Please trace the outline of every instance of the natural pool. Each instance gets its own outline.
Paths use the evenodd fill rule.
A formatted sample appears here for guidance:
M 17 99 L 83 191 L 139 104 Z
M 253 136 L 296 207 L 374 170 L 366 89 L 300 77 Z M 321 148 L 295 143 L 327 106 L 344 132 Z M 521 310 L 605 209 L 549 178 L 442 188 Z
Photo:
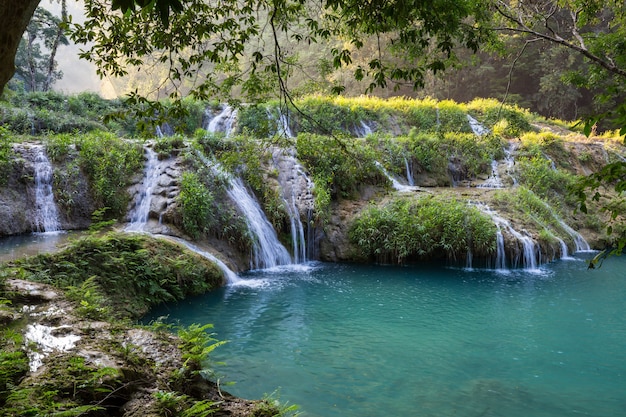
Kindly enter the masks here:
M 453 269 L 435 266 L 385 267 L 318 263 L 292 269 L 254 272 L 244 275 L 242 283 L 153 312 L 151 319 L 166 314 L 183 324 L 214 323 L 218 339 L 230 341 L 213 353 L 214 360 L 227 362 L 218 368 L 223 381 L 236 381 L 235 385 L 222 388 L 242 397 L 259 398 L 277 388 L 281 400 L 299 404 L 304 417 L 445 416 L 608 416 L 626 416 L 626 258 L 611 258 L 598 270 L 589 271 L 581 259 L 555 262 L 533 273 L 520 270 L 507 273 L 493 271 Z

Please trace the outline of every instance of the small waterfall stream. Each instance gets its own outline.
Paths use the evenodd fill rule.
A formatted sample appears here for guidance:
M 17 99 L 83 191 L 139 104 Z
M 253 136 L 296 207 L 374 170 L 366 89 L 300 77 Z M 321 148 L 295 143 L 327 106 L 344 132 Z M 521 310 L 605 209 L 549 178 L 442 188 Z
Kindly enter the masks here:
M 484 213 L 491 217 L 497 228 L 497 240 L 496 269 L 501 270 L 506 269 L 506 254 L 502 229 L 506 230 L 518 243 L 521 247 L 516 250 L 514 255 L 510 262 L 511 267 L 516 268 L 521 267 L 526 270 L 537 270 L 541 262 L 541 255 L 540 248 L 532 238 L 514 229 L 508 220 L 501 217 L 488 206 L 484 203 L 470 202 L 468 203 L 476 207 Z
M 152 199 L 152 192 L 157 183 L 159 175 L 158 164 L 158 156 L 156 152 L 149 147 L 145 147 L 147 159 L 145 167 L 143 180 L 139 191 L 136 198 L 134 206 L 129 214 L 130 223 L 126 226 L 126 231 L 143 231 L 148 221 Z
M 273 164 L 278 173 L 278 181 L 282 190 L 283 200 L 290 220 L 292 243 L 292 251 L 294 259 L 294 263 L 298 264 L 307 262 L 312 258 L 311 254 L 315 247 L 315 231 L 310 221 L 314 210 L 313 181 L 309 178 L 304 169 L 298 162 L 295 149 L 287 149 L 277 148 L 272 153 Z M 302 220 L 306 216 L 307 226 L 306 231 Z
M 158 233 L 155 237 L 166 239 L 171 241 L 176 242 L 184 246 L 188 249 L 195 253 L 200 255 L 205 258 L 215 263 L 222 271 L 226 279 L 228 285 L 236 285 L 242 279 L 233 271 L 222 261 L 209 252 L 203 250 L 189 242 L 183 239 L 177 237 L 166 235 L 158 235 Z
M 472 117 L 471 115 L 467 114 L 466 116 L 471 129 L 473 133 L 477 136 L 482 136 L 488 134 L 489 134 L 489 129 L 488 129 L 482 125 L 479 121 Z
M 55 202 L 52 188 L 53 180 L 53 169 L 43 146 L 37 146 L 35 149 L 34 171 L 35 191 L 35 208 L 34 231 L 46 233 L 57 232 L 61 229 L 58 210 Z
M 139 191 L 136 198 L 135 204 L 129 215 L 130 221 L 124 231 L 131 232 L 144 232 L 149 218 L 150 209 L 152 201 L 152 191 L 157 184 L 160 173 L 158 155 L 149 147 L 145 147 L 147 157 L 143 180 Z M 231 270 L 226 264 L 210 253 L 200 249 L 196 246 L 185 240 L 174 236 L 159 234 L 150 234 L 155 237 L 166 239 L 182 244 L 190 250 L 208 259 L 216 264 L 223 272 L 228 285 L 234 284 L 240 280 L 236 273 Z
M 500 189 L 504 188 L 504 186 L 498 171 L 499 164 L 497 160 L 492 160 L 491 166 L 492 172 L 488 179 L 478 186 L 477 188 L 485 188 Z
M 228 105 L 223 105 L 220 113 L 219 113 L 213 117 L 207 118 L 208 120 L 203 127 L 206 131 L 213 132 L 223 132 L 227 138 L 232 134 L 237 115 L 237 110 Z M 211 115 L 207 110 L 206 115 L 211 117 Z
M 418 187 L 411 185 L 405 185 L 401 183 L 395 178 L 386 170 L 382 164 L 377 161 L 376 160 L 375 164 L 391 182 L 394 190 L 401 192 L 408 192 L 417 191 Z
M 406 171 L 407 179 L 409 186 L 415 186 L 415 184 L 413 174 L 409 160 L 407 157 L 404 157 L 405 167 Z

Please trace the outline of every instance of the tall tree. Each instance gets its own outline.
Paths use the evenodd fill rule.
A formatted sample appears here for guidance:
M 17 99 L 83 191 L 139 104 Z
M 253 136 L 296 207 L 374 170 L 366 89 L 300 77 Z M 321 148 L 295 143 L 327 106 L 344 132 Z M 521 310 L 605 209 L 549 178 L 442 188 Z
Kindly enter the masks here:
M 59 46 L 68 44 L 68 40 L 64 34 L 64 26 L 63 21 L 53 15 L 47 10 L 40 7 L 35 12 L 26 29 L 16 55 L 16 76 L 23 80 L 28 91 L 48 91 L 54 81 L 62 77 L 62 73 L 56 70 L 57 65 L 55 57 Z M 62 0 L 63 7 L 66 1 Z

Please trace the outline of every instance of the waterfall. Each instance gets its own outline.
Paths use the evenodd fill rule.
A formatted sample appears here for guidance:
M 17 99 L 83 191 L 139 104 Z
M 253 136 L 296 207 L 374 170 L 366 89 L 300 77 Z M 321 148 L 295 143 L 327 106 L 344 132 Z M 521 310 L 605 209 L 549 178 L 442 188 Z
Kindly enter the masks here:
M 496 160 L 492 160 L 491 167 L 492 171 L 490 177 L 481 184 L 476 188 L 487 188 L 500 189 L 504 187 L 501 179 L 498 172 L 498 163 Z
M 549 211 L 553 218 L 566 233 L 571 237 L 574 242 L 575 246 L 575 252 L 587 252 L 591 251 L 590 245 L 588 243 L 581 234 L 576 231 L 562 220 L 552 208 L 552 207 L 542 200 L 540 200 L 546 209 Z M 566 257 L 567 255 L 567 251 L 566 254 L 561 256 Z
M 210 253 L 201 249 L 187 241 L 183 239 L 172 236 L 166 235 L 155 235 L 153 236 L 176 242 L 184 246 L 188 249 L 195 253 L 200 255 L 205 258 L 215 263 L 222 271 L 224 275 L 228 285 L 232 285 L 238 283 L 242 279 L 233 271 L 222 261 Z
M 130 223 L 126 227 L 126 231 L 142 231 L 148 221 L 152 199 L 152 193 L 154 188 L 157 184 L 160 172 L 158 168 L 159 162 L 157 153 L 149 147 L 145 147 L 147 157 L 147 161 L 144 170 L 144 176 L 138 192 L 135 198 L 134 206 L 129 214 Z
M 408 158 L 404 157 L 405 167 L 406 171 L 407 179 L 409 186 L 413 186 L 415 185 L 413 175 L 410 164 Z
M 305 236 L 304 229 L 297 206 L 295 202 L 295 196 L 292 196 L 291 202 L 284 199 L 290 219 L 294 263 L 298 264 L 307 261 L 307 256 Z
M 231 200 L 238 208 L 243 216 L 253 237 L 252 257 L 250 265 L 252 269 L 260 269 L 292 264 L 292 261 L 288 251 L 279 241 L 276 232 L 258 203 L 251 193 L 249 192 L 240 178 L 231 176 L 227 173 L 216 163 L 211 162 L 203 154 L 197 153 L 201 160 L 215 173 L 223 176 L 228 183 L 227 193 Z
M 283 135 L 287 137 L 288 138 L 294 138 L 295 136 L 292 131 L 289 125 L 289 119 L 288 114 L 281 112 L 279 116 L 279 131 L 278 133 Z
M 237 177 L 231 177 L 229 183 L 228 195 L 237 206 L 245 217 L 248 226 L 253 235 L 253 258 L 251 264 L 252 269 L 260 269 L 291 264 L 292 260 L 287 250 L 279 241 L 276 233 L 257 201 L 248 191 L 241 179 Z
M 315 230 L 310 221 L 313 214 L 314 207 L 313 182 L 299 163 L 296 157 L 296 150 L 292 148 L 287 149 L 275 148 L 272 152 L 272 162 L 278 173 L 277 179 L 281 187 L 283 200 L 290 219 L 293 257 L 296 264 L 307 262 L 311 259 L 310 252 L 314 251 L 315 243 Z M 302 221 L 306 214 L 308 224 L 306 230 Z
M 360 126 L 355 126 L 355 136 L 360 137 L 365 137 L 372 134 L 373 130 L 365 121 L 361 120 L 360 122 Z
M 227 105 L 223 105 L 220 113 L 213 117 L 211 117 L 208 121 L 203 127 L 206 131 L 211 132 L 223 132 L 227 138 L 231 135 L 236 118 L 237 114 L 237 110 Z M 207 111 L 205 114 L 208 116 L 211 114 Z
M 479 122 L 474 118 L 468 114 L 466 116 L 473 133 L 477 136 L 482 136 L 488 134 L 489 134 L 489 129 L 486 128 Z
M 383 166 L 383 165 L 376 160 L 375 164 L 391 182 L 393 187 L 396 191 L 403 192 L 407 192 L 416 191 L 418 188 L 414 186 L 406 185 L 402 184 L 396 179 L 392 176 L 389 173 Z
M 521 251 L 517 250 L 514 258 L 510 261 L 511 266 L 515 268 L 520 266 L 527 270 L 537 270 L 538 266 L 541 262 L 541 255 L 539 247 L 531 237 L 516 230 L 512 226 L 509 221 L 501 217 L 484 203 L 468 202 L 492 218 L 498 230 L 496 235 L 497 239 L 496 269 L 504 269 L 506 264 L 506 259 L 502 229 L 504 229 L 511 235 L 512 235 L 521 246 Z
M 52 187 L 53 181 L 53 169 L 43 146 L 37 146 L 34 164 L 35 198 L 35 213 L 34 228 L 36 232 L 42 232 L 47 233 L 52 232 L 56 232 L 60 230 L 60 223 L 58 211 L 54 198 Z
M 559 242 L 561 250 L 561 259 L 574 259 L 569 256 L 569 252 L 567 244 L 561 238 L 557 238 Z
M 473 256 L 472 252 L 470 248 L 468 248 L 466 254 L 466 269 L 470 270 L 473 269 Z
M 497 230 L 496 235 L 496 257 L 495 270 L 506 270 L 506 256 L 504 242 L 504 238 L 499 224 L 496 223 Z
M 513 145 L 509 144 L 510 146 L 504 149 L 506 165 L 507 165 L 507 173 L 512 180 L 513 186 L 517 186 L 517 180 L 513 174 L 514 172 L 515 160 L 513 155 L 513 151 L 517 149 L 517 144 Z

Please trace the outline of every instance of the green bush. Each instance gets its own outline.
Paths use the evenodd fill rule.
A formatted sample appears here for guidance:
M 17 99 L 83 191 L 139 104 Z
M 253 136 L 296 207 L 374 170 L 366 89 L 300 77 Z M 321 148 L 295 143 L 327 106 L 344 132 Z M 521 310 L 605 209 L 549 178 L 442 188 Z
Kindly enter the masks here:
M 79 151 L 79 159 L 80 167 L 89 179 L 92 194 L 98 208 L 109 207 L 111 216 L 117 217 L 125 214 L 129 200 L 129 196 L 126 190 L 134 174 L 143 171 L 143 148 L 138 144 L 124 141 L 109 133 L 99 131 L 77 137 L 77 147 Z
M 12 162 L 14 158 L 14 154 L 12 144 L 14 139 L 12 134 L 4 126 L 0 126 L 0 185 L 6 185 L 10 171 L 12 168 Z
M 72 242 L 62 251 L 51 254 L 43 254 L 17 261 L 11 265 L 22 273 L 25 279 L 46 283 L 70 290 L 75 299 L 79 298 L 94 306 L 95 310 L 87 307 L 86 312 L 90 314 L 98 314 L 97 308 L 108 308 L 117 317 L 139 317 L 152 307 L 162 302 L 181 300 L 187 296 L 200 294 L 224 284 L 223 272 L 212 262 L 185 249 L 181 245 L 162 239 L 157 239 L 137 234 L 109 233 L 103 236 L 90 235 Z M 98 300 L 106 299 L 108 304 L 98 306 Z M 94 287 L 101 293 L 102 297 L 94 293 Z
M 382 207 L 372 206 L 362 212 L 350 226 L 349 235 L 351 242 L 355 244 L 364 256 L 385 263 L 402 263 L 408 260 L 435 257 L 443 251 L 448 259 L 458 260 L 465 255 L 469 249 L 476 256 L 490 256 L 495 249 L 496 228 L 491 219 L 475 208 L 458 201 L 434 197 L 426 197 L 419 199 L 397 199 Z
M 195 239 L 204 234 L 213 227 L 215 222 L 213 210 L 214 197 L 209 189 L 203 185 L 195 172 L 185 172 L 182 177 L 180 187 L 180 192 L 178 198 L 182 214 L 182 224 L 185 232 Z
M 323 187 L 327 189 L 332 198 L 349 198 L 355 195 L 360 185 L 365 184 L 387 184 L 387 180 L 376 164 L 375 152 L 363 141 L 354 140 L 348 141 L 332 137 L 309 134 L 299 134 L 296 141 L 296 146 L 298 158 L 313 176 L 316 187 Z

